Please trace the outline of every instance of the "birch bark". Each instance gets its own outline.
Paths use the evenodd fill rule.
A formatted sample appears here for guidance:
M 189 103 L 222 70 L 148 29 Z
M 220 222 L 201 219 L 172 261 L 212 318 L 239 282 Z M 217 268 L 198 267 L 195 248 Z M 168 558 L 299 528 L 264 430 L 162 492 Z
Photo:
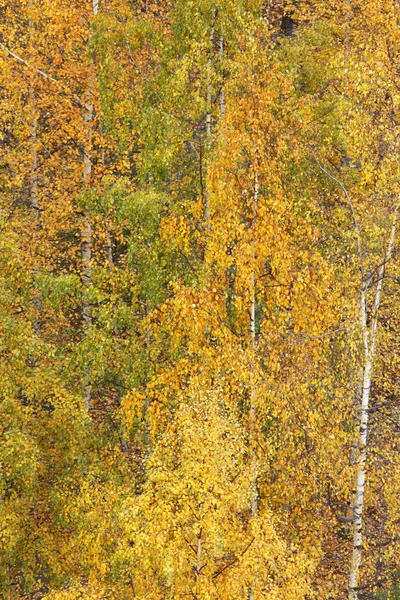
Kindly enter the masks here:
M 83 118 L 86 131 L 86 136 L 84 148 L 83 167 L 83 179 L 84 187 L 88 187 L 91 181 L 93 168 L 91 156 L 91 150 L 93 130 L 93 125 L 94 109 L 92 97 L 93 79 L 89 84 L 89 88 L 85 98 L 83 110 L 84 111 Z M 90 286 L 92 279 L 92 227 L 88 210 L 83 210 L 83 217 L 81 231 L 82 282 L 84 287 Z M 82 310 L 82 315 L 84 323 L 89 326 L 92 324 L 92 311 L 87 298 L 84 298 Z M 90 409 L 91 387 L 88 374 L 85 378 L 85 404 L 88 411 Z M 98 0 L 93 0 L 92 6 L 94 18 L 97 15 L 99 6 Z
M 252 230 L 251 253 L 251 264 L 250 287 L 251 296 L 250 307 L 250 341 L 252 357 L 252 361 L 250 366 L 251 370 L 250 410 L 249 419 L 250 417 L 250 442 L 252 445 L 255 432 L 255 396 L 254 359 L 256 344 L 256 292 L 255 269 L 255 225 L 257 214 L 259 191 L 258 175 L 256 172 L 255 176 L 253 200 L 253 215 Z M 252 469 L 253 473 L 252 490 L 252 496 L 251 511 L 253 516 L 256 515 L 258 508 L 257 485 L 256 462 L 255 453 L 253 447 L 252 454 Z
M 250 300 L 250 346 L 251 350 L 250 375 L 250 398 L 249 421 L 249 440 L 251 447 L 251 504 L 250 508 L 252 517 L 256 517 L 259 508 L 258 489 L 257 462 L 254 445 L 255 441 L 255 419 L 256 415 L 255 410 L 256 390 L 254 368 L 254 360 L 256 345 L 256 291 L 255 268 L 255 227 L 257 214 L 259 194 L 259 187 L 258 174 L 256 171 L 255 175 L 253 199 L 253 212 L 251 250 L 251 263 L 250 286 L 251 299 Z M 249 600 L 254 600 L 254 585 L 249 592 Z
M 376 289 L 371 324 L 368 326 L 367 303 L 367 285 L 363 281 L 360 299 L 361 327 L 362 328 L 364 360 L 362 390 L 360 410 L 358 439 L 359 453 L 356 469 L 356 484 L 353 519 L 353 539 L 349 581 L 349 600 L 358 600 L 358 588 L 360 567 L 362 558 L 364 498 L 366 478 L 369 406 L 373 369 L 376 351 L 376 340 L 378 325 L 378 319 L 383 287 L 383 279 L 386 265 L 392 258 L 396 232 L 398 215 L 398 205 L 395 210 L 385 259 L 378 272 L 378 280 Z
M 200 529 L 197 539 L 196 557 L 197 557 L 195 572 L 195 575 L 196 581 L 199 579 L 202 567 L 201 565 L 202 557 L 202 530 Z
M 212 95 L 211 76 L 212 60 L 211 55 L 207 63 L 208 79 L 209 79 L 207 87 L 207 96 L 206 100 L 207 104 L 207 112 L 205 125 L 206 131 L 206 140 L 209 140 L 211 136 L 211 124 L 212 118 L 211 109 Z M 210 230 L 210 211 L 208 191 L 209 190 L 205 189 L 204 194 L 205 205 L 204 208 L 204 217 L 206 224 L 208 230 Z M 215 32 L 216 9 L 214 6 L 212 9 L 212 17 L 210 35 L 209 39 L 211 44 L 211 49 L 213 48 Z
M 372 379 L 376 350 L 376 342 L 379 312 L 383 287 L 383 281 L 386 265 L 392 258 L 396 234 L 399 206 L 399 197 L 394 210 L 392 224 L 386 254 L 383 262 L 378 271 L 378 277 L 370 323 L 368 321 L 367 293 L 371 284 L 371 277 L 367 278 L 363 266 L 363 252 L 361 240 L 361 232 L 354 208 L 348 192 L 343 183 L 331 174 L 315 159 L 318 166 L 326 175 L 340 186 L 345 196 L 352 214 L 353 219 L 360 265 L 361 276 L 360 311 L 360 321 L 363 344 L 363 355 L 362 376 L 358 439 L 358 460 L 356 460 L 355 493 L 352 518 L 353 526 L 353 537 L 350 567 L 348 596 L 349 600 L 358 600 L 358 588 L 360 569 L 362 558 L 364 498 L 365 493 L 369 408 Z
M 106 244 L 108 263 L 108 269 L 111 270 L 114 266 L 114 261 L 112 245 L 112 233 L 110 225 L 111 220 L 108 208 L 105 217 L 106 239 Z M 102 153 L 102 157 L 101 157 L 103 169 L 105 168 L 106 164 L 106 153 L 103 147 Z
M 220 120 L 223 120 L 225 117 L 225 95 L 223 83 L 222 84 L 220 94 Z M 223 56 L 224 52 L 224 38 L 221 34 L 219 41 L 219 52 L 221 63 L 222 63 Z
M 37 144 L 37 119 L 35 114 L 33 114 L 30 140 L 31 146 L 31 162 L 30 185 L 30 199 L 34 222 L 34 227 L 37 233 L 40 229 L 40 211 L 38 195 L 38 167 Z M 35 311 L 35 316 L 33 326 L 34 331 L 38 334 L 41 328 L 40 314 L 41 308 L 41 303 L 39 295 L 35 292 L 33 296 L 33 304 Z M 39 273 L 39 267 L 36 263 L 35 270 L 36 277 Z
M 82 282 L 84 286 L 88 286 L 91 282 L 92 274 L 91 260 L 92 256 L 92 228 L 90 218 L 87 210 L 83 210 L 83 220 L 81 234 L 82 273 Z M 89 93 L 86 98 L 87 101 L 84 108 L 84 122 L 86 129 L 86 141 L 84 149 L 83 170 L 83 178 L 84 186 L 89 187 L 92 175 L 91 146 L 93 119 L 93 106 Z M 90 305 L 85 298 L 83 306 L 83 319 L 89 326 L 92 322 L 92 317 Z
M 211 134 L 211 118 L 212 120 L 211 110 L 212 92 L 211 79 L 212 57 L 210 56 L 208 63 L 208 74 L 209 80 L 207 88 L 207 110 L 208 110 L 206 118 L 206 134 L 208 138 Z M 212 19 L 209 40 L 210 38 L 211 49 L 213 49 L 215 32 L 216 10 L 213 6 L 212 13 Z
M 38 117 L 36 103 L 35 84 L 34 76 L 31 76 L 29 86 L 29 97 L 32 109 L 31 116 L 30 151 L 31 157 L 30 180 L 29 184 L 30 202 L 32 210 L 34 222 L 34 228 L 37 233 L 40 229 L 40 213 L 38 189 L 38 166 L 37 135 Z M 41 305 L 40 296 L 34 292 L 32 301 L 35 313 L 33 324 L 34 333 L 39 334 L 41 327 L 40 317 Z M 29 18 L 29 35 L 30 43 L 33 48 L 34 42 L 34 36 L 35 28 L 33 20 Z M 35 255 L 35 275 L 38 276 L 40 269 Z M 32 8 L 32 2 L 28 2 L 28 7 L 30 11 Z

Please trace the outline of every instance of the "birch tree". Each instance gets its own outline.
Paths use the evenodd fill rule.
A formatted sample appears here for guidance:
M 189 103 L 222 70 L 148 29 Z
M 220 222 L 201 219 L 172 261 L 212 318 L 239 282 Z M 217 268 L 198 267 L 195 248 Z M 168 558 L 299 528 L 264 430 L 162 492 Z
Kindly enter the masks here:
M 400 458 L 398 394 L 399 344 L 397 237 L 398 189 L 398 5 L 393 1 L 360 0 L 293 4 L 241 0 L 107 1 L 50 0 L 1 2 L 0 91 L 5 100 L 0 106 L 0 597 L 63 600 L 118 598 L 241 600 L 331 598 L 393 593 L 399 562 Z M 40 303 L 40 332 L 33 301 L 36 294 Z
M 368 422 L 373 371 L 373 367 L 376 357 L 376 348 L 379 314 L 384 280 L 385 268 L 392 258 L 394 246 L 398 215 L 398 205 L 396 205 L 393 215 L 387 250 L 377 274 L 377 280 L 374 301 L 368 315 L 367 293 L 370 283 L 369 281 L 363 281 L 360 302 L 361 327 L 363 342 L 363 371 L 361 400 L 360 405 L 358 450 L 359 456 L 357 463 L 355 493 L 353 513 L 353 526 L 354 530 L 353 541 L 353 547 L 349 579 L 349 600 L 357 600 L 358 596 L 359 575 L 362 557 L 363 537 L 363 515 L 366 475 L 368 440 Z

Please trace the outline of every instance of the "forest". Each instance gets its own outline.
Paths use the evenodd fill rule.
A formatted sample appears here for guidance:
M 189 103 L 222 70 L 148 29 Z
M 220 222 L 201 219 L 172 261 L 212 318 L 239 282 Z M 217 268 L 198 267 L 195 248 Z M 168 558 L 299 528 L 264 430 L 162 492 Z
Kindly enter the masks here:
M 399 600 L 400 592 L 400 250 L 397 226 L 400 196 L 400 9 L 398 0 L 0 0 L 0 600 Z

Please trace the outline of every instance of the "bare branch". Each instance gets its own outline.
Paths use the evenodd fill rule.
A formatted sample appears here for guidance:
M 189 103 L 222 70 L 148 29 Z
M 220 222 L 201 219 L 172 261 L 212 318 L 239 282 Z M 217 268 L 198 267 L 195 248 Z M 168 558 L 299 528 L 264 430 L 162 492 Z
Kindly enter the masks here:
M 323 167 L 315 156 L 313 155 L 314 160 L 320 169 L 333 181 L 339 185 L 343 192 L 345 196 L 349 206 L 352 214 L 357 241 L 357 246 L 359 255 L 360 267 L 363 279 L 364 281 L 363 266 L 363 251 L 361 241 L 361 234 L 359 225 L 353 204 L 350 196 L 346 188 L 343 183 Z
M 60 83 L 59 81 L 44 71 L 32 65 L 22 58 L 13 52 L 0 41 L 0 48 L 6 51 L 8 55 L 15 59 L 18 62 L 29 68 L 34 70 L 40 75 L 53 83 Z M 78 102 L 80 106 L 83 106 L 83 102 L 77 95 L 73 94 L 73 98 Z

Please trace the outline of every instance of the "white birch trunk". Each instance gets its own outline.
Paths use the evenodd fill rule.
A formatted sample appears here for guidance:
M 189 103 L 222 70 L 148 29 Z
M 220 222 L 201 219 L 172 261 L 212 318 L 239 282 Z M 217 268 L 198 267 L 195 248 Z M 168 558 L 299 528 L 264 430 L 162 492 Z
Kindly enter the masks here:
M 89 216 L 88 211 L 84 210 L 81 231 L 81 245 L 82 267 L 82 282 L 84 287 L 90 286 L 92 277 L 92 268 L 91 264 L 92 256 L 92 228 Z M 90 157 L 90 145 L 92 133 L 93 105 L 89 103 L 85 106 L 84 121 L 87 128 L 87 143 L 85 144 L 84 153 L 83 178 L 85 187 L 90 185 L 92 170 L 92 163 Z M 89 327 L 92 323 L 92 314 L 91 307 L 86 297 L 84 297 L 82 309 L 82 315 L 84 323 Z M 86 409 L 90 411 L 91 390 L 90 377 L 86 373 L 84 387 L 84 397 Z
M 197 543 L 196 554 L 197 558 L 195 571 L 195 575 L 196 581 L 199 579 L 201 570 L 202 550 L 202 531 L 201 528 L 197 538 Z
M 82 282 L 84 286 L 90 285 L 92 277 L 92 269 L 91 265 L 92 253 L 92 228 L 89 216 L 88 211 L 84 209 L 83 214 L 83 219 L 81 231 L 81 244 L 82 266 Z M 86 129 L 86 141 L 84 149 L 83 168 L 83 178 L 84 186 L 89 187 L 92 175 L 92 163 L 90 155 L 91 151 L 92 126 L 93 116 L 93 105 L 88 93 L 86 103 L 84 109 L 84 122 Z M 91 308 L 87 300 L 84 300 L 83 309 L 83 319 L 86 324 L 90 325 L 92 322 Z
M 250 387 L 249 434 L 251 446 L 252 444 L 251 457 L 251 504 L 250 508 L 252 517 L 256 517 L 258 511 L 259 505 L 257 483 L 258 483 L 256 454 L 254 448 L 255 422 L 256 413 L 255 408 L 256 393 L 254 371 L 254 356 L 256 345 L 256 292 L 255 269 L 255 243 L 254 232 L 258 206 L 259 190 L 258 174 L 256 172 L 255 176 L 253 202 L 253 221 L 252 226 L 251 259 L 250 290 L 251 295 L 250 304 L 250 344 L 252 356 L 250 367 L 251 371 L 250 376 Z M 249 590 L 249 600 L 254 600 L 254 587 Z
M 31 166 L 30 171 L 30 187 L 29 185 L 30 201 L 34 222 L 34 229 L 36 233 L 40 231 L 40 212 L 38 192 L 38 163 L 37 140 L 37 124 L 38 120 L 37 115 L 35 97 L 34 82 L 30 81 L 29 97 L 32 107 L 32 115 L 30 141 Z M 41 324 L 40 320 L 41 302 L 38 294 L 34 293 L 32 302 L 35 311 L 35 315 L 33 325 L 34 332 L 38 334 L 40 332 Z M 33 36 L 35 27 L 33 21 L 29 18 L 29 36 L 31 44 L 34 44 Z M 39 267 L 36 263 L 35 270 L 36 277 L 39 273 Z M 31 0 L 28 4 L 28 9 L 32 8 Z
M 37 126 L 36 115 L 34 115 L 32 120 L 31 139 L 31 162 L 30 185 L 30 200 L 35 224 L 34 228 L 37 233 L 40 229 L 40 211 L 38 195 L 38 174 L 37 172 L 38 168 L 37 145 Z M 39 333 L 41 328 L 40 315 L 41 307 L 41 303 L 39 295 L 36 292 L 33 297 L 33 304 L 35 311 L 35 316 L 33 326 L 35 333 Z M 36 275 L 40 274 L 38 264 L 35 269 Z
M 30 188 L 30 193 L 31 205 L 35 221 L 35 227 L 38 228 L 40 221 L 40 211 L 38 197 L 38 178 L 37 171 L 38 167 L 37 148 L 37 124 L 36 117 L 33 118 L 31 133 L 31 165 Z
M 251 245 L 251 264 L 250 287 L 251 294 L 250 307 L 250 342 L 253 362 L 254 356 L 256 345 L 256 293 L 255 270 L 255 245 L 254 232 L 258 206 L 259 190 L 258 174 L 256 172 L 254 185 L 253 206 L 252 240 Z M 250 437 L 253 439 L 255 427 L 255 393 L 254 367 L 251 363 L 251 379 L 250 402 Z M 257 489 L 256 458 L 253 449 L 253 454 L 252 458 L 254 474 L 252 484 L 252 499 L 251 510 L 253 517 L 257 514 L 258 507 Z M 250 439 L 251 444 L 254 440 Z
M 362 558 L 364 497 L 365 490 L 368 431 L 369 406 L 372 381 L 373 366 L 375 358 L 376 338 L 383 285 L 383 280 L 386 264 L 392 257 L 395 240 L 398 212 L 398 206 L 394 212 L 392 226 L 385 259 L 378 273 L 378 281 L 376 289 L 371 325 L 368 327 L 366 297 L 367 289 L 363 286 L 360 301 L 361 322 L 364 352 L 364 361 L 360 419 L 358 444 L 359 448 L 359 457 L 357 462 L 356 481 L 353 521 L 353 546 L 350 569 L 349 582 L 349 600 L 358 600 L 358 589 L 360 567 Z
M 220 120 L 223 120 L 225 117 L 225 113 L 226 109 L 225 104 L 225 97 L 224 88 L 222 84 L 220 95 Z M 224 51 L 224 38 L 221 34 L 219 41 L 219 51 L 221 62 L 222 62 L 223 55 Z
M 92 176 L 91 146 L 93 130 L 93 122 L 94 110 L 90 88 L 86 96 L 83 109 L 84 113 L 83 118 L 86 129 L 86 141 L 84 146 L 83 169 L 83 178 L 84 188 L 89 187 Z M 90 286 L 92 279 L 92 227 L 88 211 L 84 209 L 81 231 L 82 282 L 85 287 Z M 84 298 L 82 310 L 82 315 L 84 323 L 89 327 L 92 323 L 92 312 L 88 300 Z M 86 374 L 85 381 L 85 407 L 90 410 L 91 391 L 90 378 Z M 93 15 L 97 16 L 99 5 L 99 0 L 92 0 Z
M 359 575 L 362 557 L 364 495 L 365 491 L 369 405 L 375 354 L 379 312 L 383 287 L 383 280 L 386 264 L 391 260 L 394 248 L 399 206 L 399 197 L 394 210 L 391 230 L 385 258 L 383 263 L 378 271 L 378 280 L 376 288 L 373 310 L 371 317 L 371 325 L 368 324 L 367 303 L 367 294 L 371 280 L 366 280 L 363 265 L 363 253 L 361 239 L 361 232 L 351 199 L 343 183 L 331 174 L 315 159 L 318 166 L 326 175 L 340 186 L 346 198 L 353 217 L 362 278 L 360 300 L 360 316 L 363 345 L 362 387 L 359 421 L 358 441 L 356 445 L 359 453 L 356 463 L 355 492 L 352 517 L 353 525 L 353 539 L 349 578 L 349 587 L 348 596 L 349 600 L 358 600 L 358 593 Z
M 345 29 L 344 52 L 344 60 L 347 65 L 349 57 L 350 49 L 350 25 L 351 15 L 352 9 L 351 0 L 348 0 L 347 4 L 347 8 L 345 18 Z
M 112 236 L 110 224 L 110 219 L 109 210 L 107 209 L 105 217 L 106 237 L 106 244 L 108 263 L 108 269 L 112 270 L 114 266 L 114 261 L 112 247 Z M 102 153 L 102 157 L 101 157 L 103 169 L 106 163 L 105 151 L 103 147 Z
M 206 135 L 208 138 L 211 134 L 211 121 L 212 117 L 211 112 L 212 90 L 211 81 L 209 81 L 207 88 L 207 110 L 208 110 L 206 118 Z M 213 48 L 214 42 L 215 30 L 216 10 L 215 6 L 212 10 L 212 21 L 209 40 L 210 39 L 211 48 Z M 211 78 L 212 58 L 210 56 L 207 67 L 208 67 L 208 76 L 210 80 Z
M 211 109 L 212 95 L 211 78 L 212 58 L 210 57 L 208 61 L 207 68 L 209 81 L 207 87 L 207 96 L 206 100 L 207 104 L 207 112 L 205 125 L 206 127 L 206 140 L 209 140 L 211 136 L 211 122 L 212 118 Z M 204 196 L 205 203 L 204 210 L 204 217 L 206 224 L 208 230 L 210 230 L 210 211 L 208 191 L 209 190 L 205 189 Z M 216 9 L 217 8 L 213 7 L 212 12 L 212 21 L 210 33 L 210 37 L 211 47 L 213 47 L 215 31 Z

